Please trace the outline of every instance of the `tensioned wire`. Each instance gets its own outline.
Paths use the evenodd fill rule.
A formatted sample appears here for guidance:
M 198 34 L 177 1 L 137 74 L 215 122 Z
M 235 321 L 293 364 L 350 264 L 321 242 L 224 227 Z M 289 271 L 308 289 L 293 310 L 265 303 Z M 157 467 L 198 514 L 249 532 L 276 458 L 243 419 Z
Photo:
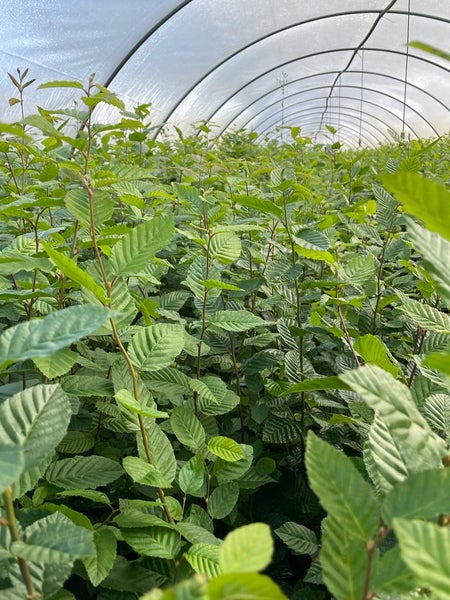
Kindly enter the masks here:
M 362 144 L 361 140 L 362 130 L 363 101 L 364 87 L 364 47 L 362 47 L 361 52 L 361 66 L 360 89 L 360 111 L 359 118 L 360 116 L 359 127 L 359 137 L 358 144 L 360 148 Z
M 330 100 L 337 83 L 342 75 L 347 72 L 359 52 L 370 38 L 373 33 L 382 19 L 391 9 L 396 4 L 397 0 L 392 0 L 378 15 L 368 32 L 358 46 L 354 50 L 346 66 L 339 72 L 331 86 L 330 91 L 326 99 L 326 104 L 319 125 L 319 131 L 323 128 L 324 119 L 328 109 Z
M 407 32 L 406 30 L 407 41 L 405 61 L 404 84 L 403 106 L 402 129 L 401 135 L 403 139 L 406 135 L 405 130 L 406 109 L 407 93 L 408 72 L 409 62 L 409 54 L 410 32 L 410 26 L 411 4 L 411 0 L 408 0 Z

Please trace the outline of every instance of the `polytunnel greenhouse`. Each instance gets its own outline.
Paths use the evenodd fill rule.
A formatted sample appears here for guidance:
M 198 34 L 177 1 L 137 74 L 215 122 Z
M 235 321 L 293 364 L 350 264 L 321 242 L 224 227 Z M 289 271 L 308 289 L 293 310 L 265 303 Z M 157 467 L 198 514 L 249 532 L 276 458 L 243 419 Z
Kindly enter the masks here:
M 450 598 L 450 2 L 443 0 L 153 0 L 108 1 L 2 0 L 0 42 L 0 600 L 401 600 Z

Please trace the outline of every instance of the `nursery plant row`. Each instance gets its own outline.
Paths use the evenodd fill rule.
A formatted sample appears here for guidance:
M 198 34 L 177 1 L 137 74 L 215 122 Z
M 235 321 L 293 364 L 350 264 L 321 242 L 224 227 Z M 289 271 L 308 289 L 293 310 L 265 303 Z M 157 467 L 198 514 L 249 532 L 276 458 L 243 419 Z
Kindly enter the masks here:
M 344 150 L 337 131 L 329 125 L 330 144 L 325 148 L 292 126 L 270 140 L 242 130 L 216 136 L 214 125 L 200 122 L 191 136 L 169 128 L 155 139 L 150 105 L 127 111 L 119 98 L 96 82 L 50 82 L 40 87 L 77 87 L 80 97 L 75 107 L 26 113 L 26 88 L 34 83 L 25 71 L 11 77 L 15 92 L 10 102 L 23 110 L 20 122 L 0 125 L 0 453 L 0 595 L 3 600 L 33 599 L 58 600 L 283 600 L 450 598 L 450 248 L 449 139 L 402 141 L 374 149 Z M 97 104 L 108 105 L 117 117 L 110 124 L 95 122 Z

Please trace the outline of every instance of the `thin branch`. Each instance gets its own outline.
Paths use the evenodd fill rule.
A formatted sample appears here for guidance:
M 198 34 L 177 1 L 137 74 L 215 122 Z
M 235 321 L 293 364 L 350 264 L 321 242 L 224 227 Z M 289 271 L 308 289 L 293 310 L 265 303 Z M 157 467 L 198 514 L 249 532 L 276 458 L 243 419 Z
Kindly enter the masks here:
M 9 486 L 3 494 L 3 499 L 5 511 L 6 512 L 7 524 L 11 536 L 12 542 L 21 540 L 17 524 L 12 497 L 12 486 Z M 39 597 L 37 593 L 27 564 L 23 558 L 16 557 L 17 562 L 25 584 L 27 592 L 27 598 L 31 600 L 37 599 Z

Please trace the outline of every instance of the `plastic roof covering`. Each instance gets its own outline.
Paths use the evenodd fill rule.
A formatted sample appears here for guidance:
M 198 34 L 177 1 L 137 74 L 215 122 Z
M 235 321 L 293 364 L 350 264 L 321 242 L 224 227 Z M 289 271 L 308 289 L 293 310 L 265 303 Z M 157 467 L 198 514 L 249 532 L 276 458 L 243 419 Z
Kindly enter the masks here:
M 15 94 L 6 72 L 28 68 L 38 82 L 26 90 L 26 110 L 34 113 L 36 105 L 54 109 L 74 104 L 79 91 L 68 88 L 37 90 L 37 83 L 61 79 L 78 80 L 85 83 L 94 71 L 97 80 L 118 94 L 131 107 L 139 103 L 152 103 L 152 124 L 173 124 L 188 132 L 192 124 L 207 120 L 217 126 L 216 132 L 244 128 L 269 136 L 279 135 L 279 125 L 300 126 L 303 133 L 321 142 L 330 138 L 326 124 L 336 127 L 339 140 L 351 146 L 376 144 L 392 140 L 390 130 L 412 137 L 433 137 L 449 131 L 450 64 L 441 58 L 407 46 L 407 40 L 418 40 L 449 52 L 450 28 L 450 0 L 183 0 L 21 0 L 0 0 L 0 120 L 7 121 L 19 119 L 18 107 L 9 108 L 8 99 Z M 99 122 L 113 118 L 109 106 L 100 105 L 93 114 Z

